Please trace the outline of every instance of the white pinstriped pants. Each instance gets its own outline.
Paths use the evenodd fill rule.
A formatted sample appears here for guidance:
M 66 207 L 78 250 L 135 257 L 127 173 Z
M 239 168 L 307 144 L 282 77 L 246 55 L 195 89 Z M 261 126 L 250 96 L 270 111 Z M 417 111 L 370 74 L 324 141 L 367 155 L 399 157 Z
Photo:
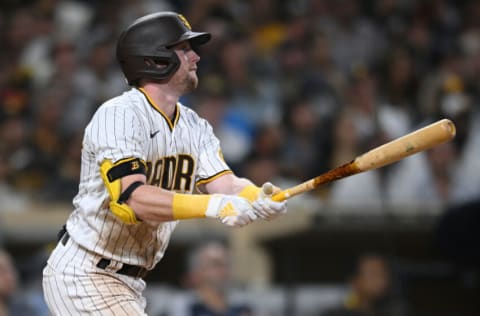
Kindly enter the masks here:
M 43 286 L 44 296 L 51 313 L 55 316 L 97 315 L 106 316 L 145 316 L 146 299 L 141 295 L 146 285 L 143 280 L 106 271 L 95 266 L 101 257 L 80 247 L 70 238 L 64 246 L 60 241 L 49 258 L 47 266 L 43 269 Z

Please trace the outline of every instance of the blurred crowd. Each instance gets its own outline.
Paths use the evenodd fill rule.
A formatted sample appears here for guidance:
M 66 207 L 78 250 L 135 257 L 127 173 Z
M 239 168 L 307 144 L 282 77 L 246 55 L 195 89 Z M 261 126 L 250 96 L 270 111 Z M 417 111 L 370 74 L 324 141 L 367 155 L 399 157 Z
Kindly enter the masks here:
M 259 0 L 243 1 L 200 0 L 192 1 L 142 0 L 97 1 L 89 0 L 11 0 L 0 3 L 0 197 L 3 210 L 24 210 L 30 201 L 70 201 L 77 191 L 83 130 L 92 114 L 103 101 L 128 89 L 115 58 L 115 43 L 121 29 L 143 14 L 161 10 L 182 12 L 195 30 L 204 30 L 213 33 L 213 40 L 200 51 L 199 75 L 200 83 L 198 90 L 180 100 L 209 120 L 222 143 L 225 158 L 235 171 L 259 184 L 269 180 L 281 186 L 305 180 L 331 168 L 347 162 L 362 152 L 444 117 L 452 119 L 457 127 L 457 136 L 454 141 L 391 166 L 340 181 L 314 194 L 328 203 L 345 206 L 365 205 L 377 207 L 387 204 L 440 205 L 463 203 L 480 195 L 480 112 L 478 107 L 480 87 L 480 1 L 416 0 Z
M 251 295 L 239 295 L 239 289 L 232 280 L 230 275 L 231 261 L 231 255 L 229 246 L 219 240 L 205 240 L 189 249 L 182 291 L 177 291 L 170 289 L 162 291 L 151 290 L 147 295 L 149 303 L 148 310 L 149 315 L 162 316 L 271 316 L 275 315 L 324 316 L 408 316 L 415 315 L 400 291 L 398 281 L 391 261 L 379 254 L 373 253 L 363 253 L 352 259 L 352 263 L 343 282 L 334 287 L 325 287 L 323 291 L 305 288 L 305 292 L 297 297 L 295 303 L 285 298 L 275 301 L 268 297 L 275 291 L 267 293 L 259 291 Z

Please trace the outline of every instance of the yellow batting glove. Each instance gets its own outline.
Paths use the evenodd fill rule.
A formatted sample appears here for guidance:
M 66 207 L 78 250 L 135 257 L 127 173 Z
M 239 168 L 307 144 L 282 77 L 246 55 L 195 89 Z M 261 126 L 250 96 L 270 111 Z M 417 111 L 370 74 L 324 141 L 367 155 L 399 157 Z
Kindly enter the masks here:
M 172 206 L 173 214 L 174 219 L 186 219 L 207 217 L 210 218 L 215 218 L 219 220 L 225 225 L 233 227 L 240 227 L 249 224 L 258 218 L 249 202 L 246 199 L 236 196 L 220 194 L 204 195 L 194 195 L 175 193 Z
M 261 218 L 267 220 L 271 220 L 287 212 L 287 201 L 280 202 L 276 202 L 271 199 L 272 194 L 280 189 L 276 187 L 269 182 L 265 182 L 261 188 L 251 185 L 246 186 L 239 194 L 239 196 L 243 197 L 250 201 L 256 215 Z
M 252 203 L 259 197 L 261 192 L 262 192 L 262 188 L 256 186 L 252 184 L 250 184 L 243 188 L 241 192 L 237 195 L 246 199 L 250 202 Z

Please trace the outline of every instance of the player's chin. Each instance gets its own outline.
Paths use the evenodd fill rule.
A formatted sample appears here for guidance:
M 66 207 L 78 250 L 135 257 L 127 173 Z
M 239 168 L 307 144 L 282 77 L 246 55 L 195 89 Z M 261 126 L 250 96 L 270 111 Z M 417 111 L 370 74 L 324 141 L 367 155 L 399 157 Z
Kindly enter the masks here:
M 198 84 L 198 78 L 195 73 L 194 75 L 189 76 L 187 80 L 186 81 L 186 87 L 185 92 L 188 93 L 193 91 L 197 88 Z

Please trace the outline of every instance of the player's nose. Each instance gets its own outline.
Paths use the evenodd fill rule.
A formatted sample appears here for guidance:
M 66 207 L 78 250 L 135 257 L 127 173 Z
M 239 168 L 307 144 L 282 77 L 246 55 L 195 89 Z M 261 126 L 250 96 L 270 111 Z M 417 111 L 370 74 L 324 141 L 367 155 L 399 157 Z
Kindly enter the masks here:
M 192 49 L 189 53 L 189 57 L 190 61 L 194 62 L 192 63 L 197 63 L 200 59 L 200 57 L 196 51 Z

